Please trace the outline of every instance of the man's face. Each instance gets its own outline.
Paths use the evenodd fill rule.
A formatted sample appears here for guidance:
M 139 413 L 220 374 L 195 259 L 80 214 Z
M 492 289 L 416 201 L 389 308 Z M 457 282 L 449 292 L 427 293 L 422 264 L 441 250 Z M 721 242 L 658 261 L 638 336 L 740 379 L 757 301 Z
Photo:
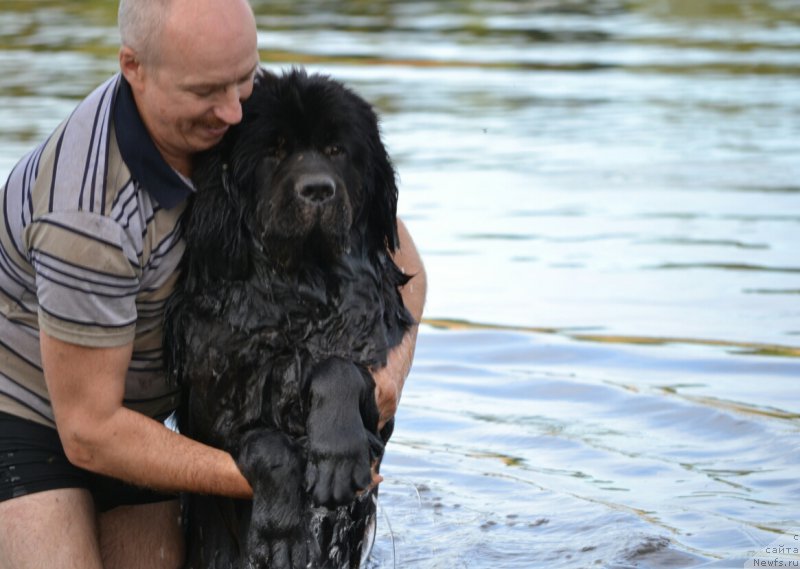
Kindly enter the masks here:
M 197 18 L 190 24 L 184 19 L 165 26 L 157 61 L 150 63 L 138 63 L 133 82 L 125 73 L 132 85 L 140 114 L 157 147 L 172 166 L 187 175 L 192 154 L 207 149 L 220 142 L 228 128 L 242 120 L 241 102 L 252 93 L 254 76 L 258 63 L 258 55 L 255 27 L 246 15 L 235 16 L 228 13 L 219 17 L 211 29 L 204 29 L 203 23 L 210 18 Z
M 141 100 L 150 119 L 149 126 L 158 146 L 163 146 L 176 153 L 184 152 L 192 154 L 207 149 L 220 142 L 229 127 L 240 122 L 242 115 L 241 102 L 248 98 L 252 92 L 257 59 L 251 56 L 243 59 L 236 70 L 226 69 L 226 73 L 209 73 L 188 74 L 185 69 L 177 66 L 162 65 L 152 73 L 148 88 Z

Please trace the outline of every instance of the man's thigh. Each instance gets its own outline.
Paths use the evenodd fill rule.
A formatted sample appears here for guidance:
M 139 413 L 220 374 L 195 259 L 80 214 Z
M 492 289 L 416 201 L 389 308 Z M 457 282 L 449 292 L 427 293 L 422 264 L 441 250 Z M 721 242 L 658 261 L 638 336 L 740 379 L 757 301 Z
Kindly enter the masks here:
M 75 488 L 66 488 L 35 493 L 0 502 L 0 569 L 41 569 L 45 567 L 53 569 L 102 569 L 100 551 L 98 546 L 96 516 L 92 498 L 87 490 Z
M 176 569 L 182 566 L 184 558 L 184 539 L 179 501 L 173 500 L 132 506 L 121 506 L 98 515 L 100 549 L 104 567 L 110 569 Z
M 6 414 L 0 413 L 0 569 L 59 568 L 101 569 L 101 559 L 107 560 L 106 569 L 122 569 L 144 567 L 157 569 L 177 567 L 183 554 L 183 546 L 178 501 L 172 497 L 139 488 L 76 468 L 66 459 L 56 430 Z

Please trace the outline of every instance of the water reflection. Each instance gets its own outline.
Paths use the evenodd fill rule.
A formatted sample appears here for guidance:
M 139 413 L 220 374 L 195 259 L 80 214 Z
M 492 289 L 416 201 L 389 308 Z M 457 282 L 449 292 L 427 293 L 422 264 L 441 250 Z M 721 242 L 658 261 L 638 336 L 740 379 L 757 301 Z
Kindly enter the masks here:
M 275 69 L 299 63 L 345 80 L 377 105 L 401 181 L 401 211 L 425 257 L 431 283 L 428 315 L 385 469 L 381 533 L 373 563 L 377 567 L 631 567 L 744 566 L 749 552 L 800 526 L 797 513 L 800 401 L 794 382 L 800 375 L 800 267 L 796 251 L 800 233 L 800 10 L 788 0 L 606 0 L 339 2 L 253 1 L 259 24 L 262 61 Z M 0 175 L 69 113 L 79 98 L 116 70 L 115 3 L 106 0 L 65 2 L 5 0 L 0 20 Z
M 427 334 L 413 384 L 402 406 L 400 428 L 389 470 L 401 480 L 390 478 L 384 505 L 391 517 L 413 522 L 415 542 L 399 548 L 402 553 L 424 549 L 429 556 L 436 548 L 435 531 L 455 540 L 466 527 L 481 528 L 447 558 L 467 567 L 687 567 L 702 563 L 701 556 L 729 560 L 720 567 L 733 567 L 748 548 L 773 539 L 763 532 L 785 532 L 797 522 L 791 511 L 799 484 L 789 473 L 798 463 L 798 415 L 779 412 L 794 397 L 787 388 L 800 371 L 796 360 L 728 359 L 713 346 L 619 347 L 611 351 L 593 342 L 580 344 L 568 339 L 491 330 Z M 439 521 L 408 495 L 412 481 L 422 479 L 434 497 L 418 498 L 446 513 Z M 440 441 L 429 435 L 433 428 L 448 434 Z M 471 488 L 467 494 L 452 488 Z

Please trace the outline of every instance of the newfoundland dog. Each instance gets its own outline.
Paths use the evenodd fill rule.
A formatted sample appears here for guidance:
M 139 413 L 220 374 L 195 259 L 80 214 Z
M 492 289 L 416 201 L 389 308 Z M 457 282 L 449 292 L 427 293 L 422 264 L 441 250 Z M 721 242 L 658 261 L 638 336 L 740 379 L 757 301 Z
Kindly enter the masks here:
M 199 157 L 194 176 L 197 192 L 182 221 L 187 245 L 179 285 L 168 309 L 165 340 L 169 371 L 187 391 L 179 423 L 183 433 L 231 453 L 254 489 L 253 502 L 206 496 L 188 497 L 188 568 L 357 568 L 370 546 L 367 539 L 376 520 L 376 490 L 359 492 L 371 483 L 371 465 L 379 465 L 392 425 L 378 432 L 378 412 L 370 370 L 385 365 L 388 351 L 399 342 L 412 321 L 398 291 L 408 280 L 390 257 L 397 246 L 395 173 L 380 137 L 377 118 L 370 105 L 348 88 L 329 78 L 294 70 L 279 76 L 264 72 L 244 106 L 244 120 L 229 132 L 219 146 Z

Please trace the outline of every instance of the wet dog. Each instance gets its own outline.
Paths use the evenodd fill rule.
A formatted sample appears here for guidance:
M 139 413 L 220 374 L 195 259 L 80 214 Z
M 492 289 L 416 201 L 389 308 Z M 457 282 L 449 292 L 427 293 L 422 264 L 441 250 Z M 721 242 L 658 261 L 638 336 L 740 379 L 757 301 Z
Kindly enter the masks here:
M 357 568 L 368 545 L 363 541 L 375 519 L 375 491 L 358 492 L 371 483 L 370 465 L 380 461 L 392 424 L 378 432 L 378 412 L 370 370 L 385 365 L 387 354 L 413 322 L 398 292 L 407 279 L 390 258 L 397 245 L 395 172 L 380 137 L 377 117 L 370 105 L 336 80 L 295 70 L 279 76 L 266 73 L 257 79 L 253 95 L 244 103 L 244 119 L 216 148 L 199 157 L 194 176 L 197 192 L 182 221 L 187 248 L 176 292 L 168 308 L 165 343 L 169 371 L 187 391 L 180 423 L 182 433 L 230 452 L 255 490 L 253 502 L 194 495 L 188 499 L 188 567 Z

